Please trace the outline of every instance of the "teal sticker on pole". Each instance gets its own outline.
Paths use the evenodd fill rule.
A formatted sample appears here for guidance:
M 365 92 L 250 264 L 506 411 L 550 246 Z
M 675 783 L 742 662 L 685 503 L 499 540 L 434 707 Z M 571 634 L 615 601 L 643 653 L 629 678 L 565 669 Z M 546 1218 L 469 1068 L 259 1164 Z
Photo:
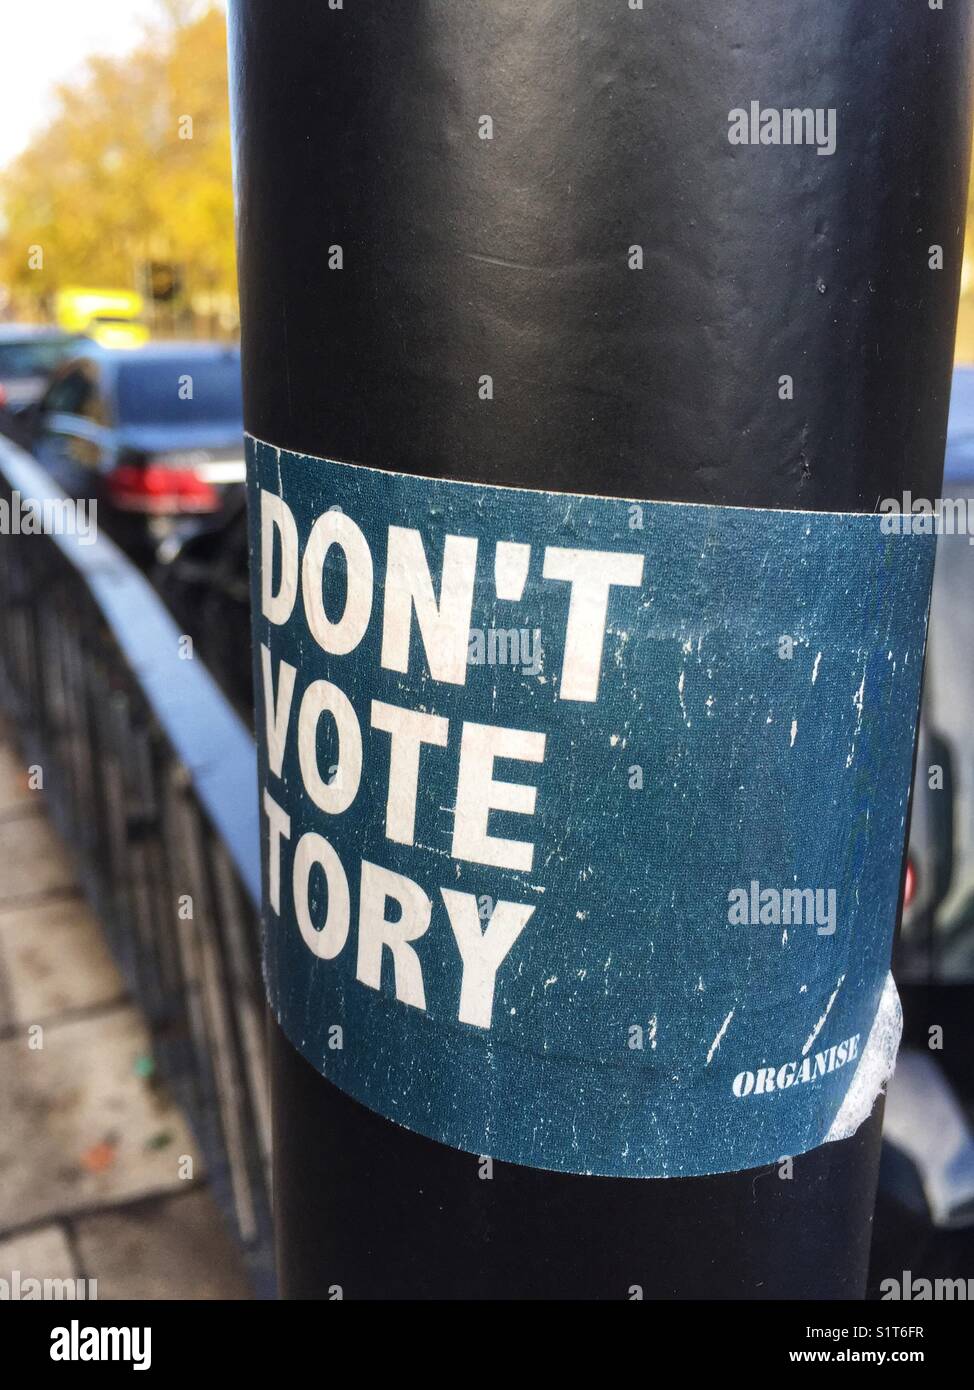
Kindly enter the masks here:
M 248 445 L 267 986 L 271 1007 L 293 1046 L 337 1087 L 393 1121 L 456 1148 L 538 1168 L 616 1176 L 690 1176 L 755 1167 L 847 1133 L 857 1089 L 866 1114 L 883 1077 L 871 1053 L 890 1007 L 887 977 L 898 895 L 935 538 L 886 534 L 884 518 L 633 501 L 426 479 L 296 454 L 252 439 Z

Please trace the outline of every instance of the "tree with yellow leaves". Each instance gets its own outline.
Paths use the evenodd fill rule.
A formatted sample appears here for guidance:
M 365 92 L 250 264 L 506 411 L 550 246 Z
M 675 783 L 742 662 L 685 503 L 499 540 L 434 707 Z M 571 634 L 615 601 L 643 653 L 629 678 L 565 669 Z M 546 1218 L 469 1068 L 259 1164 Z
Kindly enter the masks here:
M 46 128 L 0 177 L 0 278 L 17 304 L 35 316 L 49 310 L 57 289 L 78 285 L 145 290 L 151 266 L 178 267 L 180 292 L 158 315 L 162 327 L 186 328 L 190 321 L 231 329 L 236 303 L 225 24 L 221 9 L 209 4 L 201 13 L 191 0 L 164 0 L 165 22 L 147 31 L 144 42 L 126 58 L 90 58 L 80 80 L 58 88 L 55 113 Z

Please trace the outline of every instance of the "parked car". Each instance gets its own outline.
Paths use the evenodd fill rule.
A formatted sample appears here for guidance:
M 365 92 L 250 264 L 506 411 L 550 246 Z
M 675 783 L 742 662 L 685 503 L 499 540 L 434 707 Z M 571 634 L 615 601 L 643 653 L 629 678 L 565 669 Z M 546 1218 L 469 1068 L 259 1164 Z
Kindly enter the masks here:
M 192 635 L 197 652 L 249 725 L 253 717 L 253 693 L 250 630 L 250 600 L 246 498 L 242 494 L 229 505 L 226 519 L 219 527 L 181 541 L 151 575 L 157 589 L 185 633 Z
M 65 359 L 79 352 L 86 344 L 86 337 L 47 326 L 28 324 L 0 324 L 0 406 L 12 412 L 18 412 L 28 407 L 41 397 L 52 373 Z
M 245 478 L 239 352 L 221 343 L 156 343 L 137 350 L 108 350 L 95 345 L 60 368 L 30 416 L 31 446 L 36 457 L 71 497 L 97 500 L 99 524 L 139 559 L 164 556 L 190 535 L 218 524 L 226 516 L 233 492 L 242 490 Z

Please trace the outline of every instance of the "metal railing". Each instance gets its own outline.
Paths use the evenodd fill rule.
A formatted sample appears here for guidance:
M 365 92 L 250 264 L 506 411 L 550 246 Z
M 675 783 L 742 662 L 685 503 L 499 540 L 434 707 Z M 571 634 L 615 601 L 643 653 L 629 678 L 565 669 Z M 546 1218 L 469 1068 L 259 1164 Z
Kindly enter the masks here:
M 45 800 L 61 834 L 74 851 L 79 877 L 150 1028 L 157 1067 L 190 1120 L 205 1160 L 214 1193 L 242 1245 L 258 1295 L 273 1292 L 268 1184 L 270 1145 L 263 1000 L 259 960 L 260 865 L 256 760 L 253 739 L 140 571 L 102 534 L 85 543 L 75 534 L 16 534 L 9 521 L 0 540 L 0 706 L 16 726 L 27 762 L 42 767 Z M 11 518 L 26 498 L 39 505 L 64 501 L 62 492 L 28 454 L 0 435 L 0 494 Z

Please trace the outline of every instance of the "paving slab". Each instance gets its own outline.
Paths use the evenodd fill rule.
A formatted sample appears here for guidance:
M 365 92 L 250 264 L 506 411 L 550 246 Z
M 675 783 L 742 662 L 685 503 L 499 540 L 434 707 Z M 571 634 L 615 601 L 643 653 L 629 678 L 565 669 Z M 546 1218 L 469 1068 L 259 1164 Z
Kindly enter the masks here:
M 86 1276 L 97 1280 L 98 1300 L 126 1299 L 149 1300 L 186 1300 L 247 1299 L 252 1297 L 239 1250 L 230 1240 L 210 1194 L 205 1190 L 195 1190 L 149 1203 L 80 1219 L 73 1225 L 81 1261 Z
M 13 1296 L 18 1283 L 23 1296 L 23 1280 L 60 1280 L 73 1279 L 77 1272 L 64 1227 L 52 1224 L 0 1241 L 0 1280 L 6 1281 L 8 1295 Z
M 67 1214 L 178 1188 L 180 1184 L 179 1161 L 184 1154 L 193 1157 L 192 1176 L 200 1178 L 203 1163 L 183 1117 L 149 1073 L 149 1046 L 145 1027 L 135 1010 L 127 1006 L 84 1018 L 43 1026 L 43 1047 L 32 1051 L 24 1037 L 12 1037 L 0 1045 L 0 1233 Z
M 0 907 L 0 973 L 6 1018 L 0 1019 L 4 1027 L 28 1025 L 67 1012 L 121 1001 L 125 989 L 99 925 L 82 897 L 55 898 L 25 907 Z
M 39 898 L 46 894 L 73 889 L 76 882 L 74 870 L 66 850 L 41 813 L 42 806 L 38 801 L 36 814 L 28 806 L 22 815 L 0 819 L 0 905 L 28 898 Z
M 11 745 L 3 740 L 3 728 L 0 724 L 0 817 L 19 810 L 37 808 L 42 804 L 40 790 L 28 788 L 27 771 L 19 755 Z
M 79 893 L 70 856 L 48 823 L 42 793 L 28 788 L 26 771 L 0 720 L 0 1033 L 9 1034 L 0 1044 L 0 1281 L 24 1291 L 24 1280 L 41 1280 L 19 1296 L 161 1299 L 245 1299 L 252 1295 L 241 1252 L 228 1233 L 209 1190 L 199 1185 L 204 1165 L 184 1119 L 155 1078 L 148 1034 L 137 1011 L 125 999 L 125 987 L 95 918 Z M 29 1047 L 30 1037 L 39 1024 L 42 1047 Z M 192 1157 L 191 1182 L 186 1180 L 185 1155 Z

